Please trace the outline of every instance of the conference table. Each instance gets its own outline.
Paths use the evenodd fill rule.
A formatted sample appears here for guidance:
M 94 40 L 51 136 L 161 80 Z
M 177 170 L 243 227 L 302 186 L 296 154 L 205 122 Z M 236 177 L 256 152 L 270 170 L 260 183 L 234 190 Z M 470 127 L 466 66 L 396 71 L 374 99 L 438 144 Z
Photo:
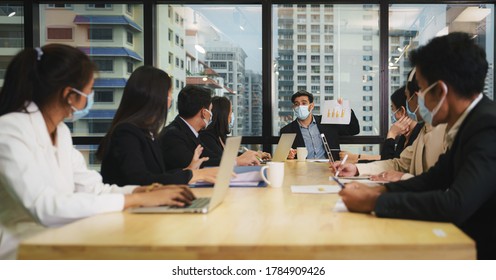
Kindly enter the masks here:
M 209 214 L 132 214 L 127 211 L 104 214 L 91 217 L 57 228 L 51 228 L 21 242 L 18 252 L 18 259 L 476 259 L 475 243 L 453 224 L 395 219 L 378 218 L 373 215 L 334 211 L 334 207 L 340 198 L 337 194 L 297 194 L 291 192 L 291 185 L 334 185 L 329 179 L 330 172 L 327 163 L 286 161 L 284 184 L 282 188 L 231 187 L 222 203 Z M 212 188 L 194 188 L 196 196 L 210 196 Z

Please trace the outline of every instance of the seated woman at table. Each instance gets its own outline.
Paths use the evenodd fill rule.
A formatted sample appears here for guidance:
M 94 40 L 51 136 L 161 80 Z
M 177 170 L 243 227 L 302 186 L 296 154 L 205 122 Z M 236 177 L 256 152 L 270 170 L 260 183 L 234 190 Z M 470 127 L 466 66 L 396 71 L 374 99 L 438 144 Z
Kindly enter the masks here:
M 159 184 L 148 186 L 126 186 L 122 188 L 115 185 L 104 184 L 99 173 L 87 168 L 83 155 L 74 148 L 69 128 L 62 121 L 67 118 L 75 121 L 87 114 L 93 103 L 94 63 L 80 50 L 70 46 L 52 43 L 41 48 L 26 48 L 15 56 L 8 66 L 0 96 L 0 178 L 4 179 L 4 185 L 43 226 L 57 226 L 96 214 L 122 210 L 130 207 L 172 205 L 182 206 L 190 203 L 194 196 L 188 187 L 182 186 L 163 186 Z
M 227 135 L 231 133 L 234 122 L 234 116 L 231 103 L 227 97 L 212 97 L 212 123 L 204 130 L 200 131 L 199 137 L 203 145 L 221 157 L 223 152 Z M 238 166 L 245 165 L 253 165 L 253 162 L 258 160 L 271 159 L 271 154 L 259 151 L 247 150 L 236 158 L 236 163 Z
M 126 84 L 121 101 L 108 133 L 103 139 L 97 152 L 97 156 L 102 160 L 101 171 L 104 183 L 122 185 L 134 184 L 143 185 L 155 183 L 170 184 L 184 184 L 193 183 L 200 180 L 214 183 L 218 168 L 199 169 L 202 162 L 209 158 L 199 158 L 203 147 L 198 146 L 189 166 L 182 170 L 166 170 L 157 136 L 160 130 L 165 124 L 168 109 L 171 105 L 171 98 L 172 94 L 171 79 L 167 73 L 157 68 L 150 66 L 141 66 L 133 72 Z
M 406 107 L 405 85 L 394 92 L 391 96 L 391 121 L 392 125 L 387 134 L 387 138 L 384 142 L 380 155 L 371 155 L 361 154 L 359 155 L 348 153 L 350 162 L 365 161 L 384 160 L 396 158 L 399 158 L 403 150 L 414 142 L 422 128 L 424 124 L 423 122 L 417 122 L 409 117 Z M 341 152 L 339 157 L 343 157 L 348 152 Z

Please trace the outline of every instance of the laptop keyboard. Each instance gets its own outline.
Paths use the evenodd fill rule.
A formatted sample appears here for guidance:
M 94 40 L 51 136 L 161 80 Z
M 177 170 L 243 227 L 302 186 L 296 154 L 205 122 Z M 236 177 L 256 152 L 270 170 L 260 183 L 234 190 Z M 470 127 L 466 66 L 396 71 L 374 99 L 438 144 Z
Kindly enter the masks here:
M 174 207 L 177 208 L 202 208 L 208 205 L 210 201 L 210 198 L 208 197 L 200 197 L 202 198 L 198 198 L 194 200 L 193 200 L 191 205 L 182 207 Z

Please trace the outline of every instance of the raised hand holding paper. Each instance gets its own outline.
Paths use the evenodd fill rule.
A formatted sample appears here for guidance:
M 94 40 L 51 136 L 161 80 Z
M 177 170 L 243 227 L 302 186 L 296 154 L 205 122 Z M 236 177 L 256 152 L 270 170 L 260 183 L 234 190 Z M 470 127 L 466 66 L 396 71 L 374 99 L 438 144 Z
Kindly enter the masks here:
M 322 117 L 321 124 L 349 124 L 351 119 L 351 111 L 350 107 L 349 100 L 343 100 L 341 105 L 337 100 L 328 100 L 323 102 L 322 107 Z

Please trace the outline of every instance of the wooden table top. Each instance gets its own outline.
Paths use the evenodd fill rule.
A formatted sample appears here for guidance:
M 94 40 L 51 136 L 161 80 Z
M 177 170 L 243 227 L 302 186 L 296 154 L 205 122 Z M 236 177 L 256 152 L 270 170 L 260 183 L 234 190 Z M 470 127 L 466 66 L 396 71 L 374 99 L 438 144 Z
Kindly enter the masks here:
M 475 243 L 453 224 L 381 218 L 370 215 L 352 213 L 334 212 L 333 207 L 339 198 L 338 194 L 292 194 L 290 185 L 326 184 L 330 186 L 328 164 L 321 163 L 288 161 L 286 165 L 284 188 L 230 188 L 224 202 L 208 214 L 133 214 L 126 212 L 111 213 L 87 218 L 62 227 L 47 230 L 22 242 L 18 252 L 18 258 L 23 259 L 476 259 Z M 213 190 L 209 188 L 194 189 L 196 196 L 208 196 Z

